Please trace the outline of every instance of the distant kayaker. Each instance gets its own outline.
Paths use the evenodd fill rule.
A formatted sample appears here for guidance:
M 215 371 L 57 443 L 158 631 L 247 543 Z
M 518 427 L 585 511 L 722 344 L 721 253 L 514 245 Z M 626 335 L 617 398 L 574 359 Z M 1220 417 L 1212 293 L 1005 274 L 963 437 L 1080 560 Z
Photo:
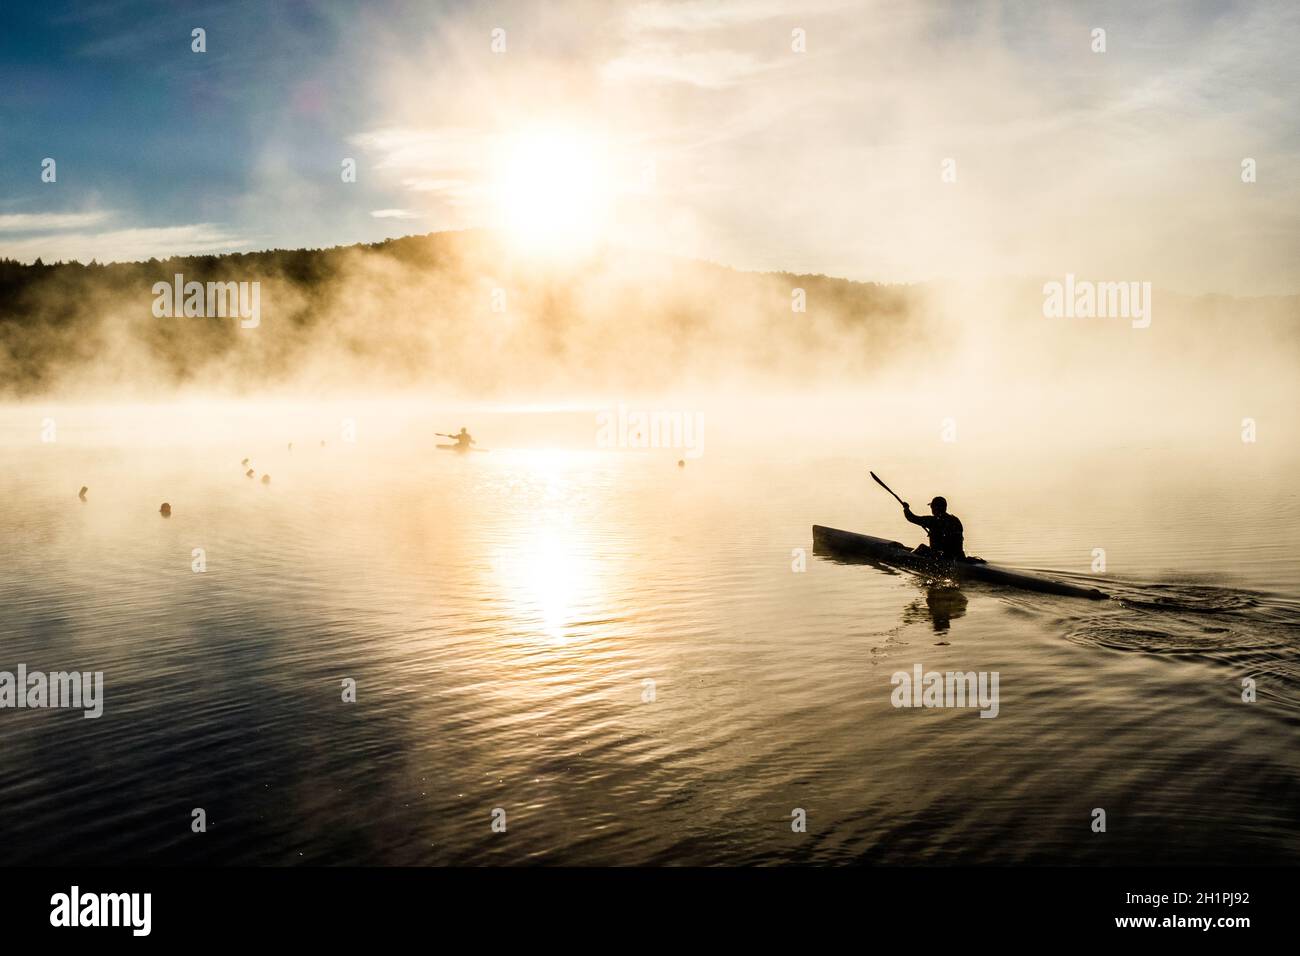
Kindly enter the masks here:
M 912 512 L 908 503 L 903 503 L 904 517 L 911 523 L 921 526 L 926 530 L 930 540 L 930 545 L 920 545 L 914 550 L 918 553 L 933 553 L 949 559 L 964 559 L 963 527 L 959 519 L 954 515 L 948 513 L 946 499 L 937 495 L 929 504 L 932 512 L 932 516 L 917 516 Z
M 458 434 L 436 433 L 441 437 L 447 437 L 455 440 L 457 449 L 463 451 L 468 451 L 471 445 L 476 443 L 463 425 Z

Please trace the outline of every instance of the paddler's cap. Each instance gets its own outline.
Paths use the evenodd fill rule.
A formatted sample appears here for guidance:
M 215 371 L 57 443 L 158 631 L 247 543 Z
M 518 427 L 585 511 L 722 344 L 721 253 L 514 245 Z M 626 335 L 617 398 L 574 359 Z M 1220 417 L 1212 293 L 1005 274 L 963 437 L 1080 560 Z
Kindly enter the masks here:
M 946 499 L 941 496 L 937 496 L 928 503 L 932 506 L 939 506 L 945 510 L 946 510 L 947 504 Z

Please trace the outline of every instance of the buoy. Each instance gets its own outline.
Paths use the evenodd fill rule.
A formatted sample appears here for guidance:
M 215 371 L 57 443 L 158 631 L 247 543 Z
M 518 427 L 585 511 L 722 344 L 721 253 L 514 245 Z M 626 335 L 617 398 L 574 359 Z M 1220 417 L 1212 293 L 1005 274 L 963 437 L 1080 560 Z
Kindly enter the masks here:
M 293 447 L 293 443 L 289 442 L 287 448 L 288 446 L 288 451 L 292 451 Z
M 250 464 L 249 463 L 250 459 L 246 457 L 246 458 L 242 459 L 241 464 L 242 465 L 246 467 Z
M 247 470 L 246 475 L 247 478 L 254 478 L 254 470 L 250 468 Z
M 677 464 L 679 468 L 684 468 L 685 466 L 685 461 L 683 460 L 679 460 Z
M 79 500 L 86 501 L 86 495 L 88 491 L 88 487 L 82 486 L 78 494 Z
M 164 502 L 159 509 L 160 513 L 163 517 L 170 517 L 172 509 L 170 503 Z
M 270 483 L 271 479 L 270 474 L 266 474 L 262 477 L 261 481 L 264 485 Z

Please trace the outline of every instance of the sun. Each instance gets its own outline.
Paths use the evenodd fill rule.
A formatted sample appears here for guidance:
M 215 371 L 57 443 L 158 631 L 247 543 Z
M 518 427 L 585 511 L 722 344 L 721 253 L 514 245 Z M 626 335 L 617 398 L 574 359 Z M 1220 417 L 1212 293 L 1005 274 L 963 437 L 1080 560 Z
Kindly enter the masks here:
M 532 127 L 503 138 L 498 145 L 493 179 L 497 224 L 517 245 L 531 252 L 558 255 L 571 255 L 589 251 L 604 234 L 610 214 L 611 194 L 605 147 L 598 137 L 586 132 L 558 127 Z

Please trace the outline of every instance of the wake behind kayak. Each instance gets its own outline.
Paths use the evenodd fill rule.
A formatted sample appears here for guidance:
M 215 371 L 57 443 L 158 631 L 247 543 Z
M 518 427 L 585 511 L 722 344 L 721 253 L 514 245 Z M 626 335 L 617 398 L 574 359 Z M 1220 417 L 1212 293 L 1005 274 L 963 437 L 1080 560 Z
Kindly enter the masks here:
M 1022 570 L 1007 568 L 977 560 L 954 560 L 919 554 L 899 542 L 818 525 L 813 525 L 814 550 L 838 555 L 870 559 L 886 565 L 895 566 L 926 573 L 939 574 L 962 581 L 973 580 L 1038 592 L 1098 600 L 1108 598 L 1107 594 L 1095 588 L 1079 586 Z

